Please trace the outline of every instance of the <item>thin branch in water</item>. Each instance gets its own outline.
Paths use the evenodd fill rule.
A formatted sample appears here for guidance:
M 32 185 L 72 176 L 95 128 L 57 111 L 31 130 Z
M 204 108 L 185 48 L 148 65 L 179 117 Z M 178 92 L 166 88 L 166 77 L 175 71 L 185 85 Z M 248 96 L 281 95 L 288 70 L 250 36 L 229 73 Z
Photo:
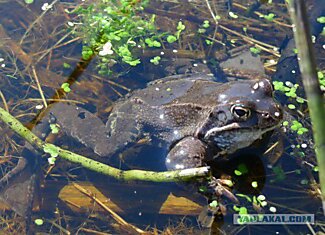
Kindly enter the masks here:
M 6 111 L 9 112 L 9 110 L 8 105 L 4 96 L 4 95 L 0 89 L 0 96 L 4 105 Z
M 77 189 L 82 193 L 86 195 L 92 199 L 98 204 L 105 210 L 110 213 L 110 214 L 115 221 L 122 226 L 122 228 L 126 229 L 127 232 L 132 232 L 132 234 L 148 234 L 150 233 L 146 232 L 139 228 L 127 222 L 115 212 L 107 206 L 93 194 L 87 190 L 76 183 L 73 183 L 73 186 Z
M 45 108 L 48 106 L 42 89 L 37 75 L 36 71 L 34 66 L 32 66 L 32 70 L 34 77 L 35 80 L 39 91 L 41 97 Z

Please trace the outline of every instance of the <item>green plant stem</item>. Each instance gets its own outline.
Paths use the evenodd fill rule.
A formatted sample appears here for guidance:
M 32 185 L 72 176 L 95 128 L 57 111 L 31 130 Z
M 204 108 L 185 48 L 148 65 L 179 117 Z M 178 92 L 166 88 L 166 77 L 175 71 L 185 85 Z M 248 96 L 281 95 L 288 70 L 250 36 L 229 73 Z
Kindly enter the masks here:
M 309 31 L 308 19 L 305 5 L 303 0 L 289 0 L 289 8 L 292 20 L 295 26 L 294 29 L 294 35 L 299 58 L 299 64 L 302 75 L 304 88 L 306 93 L 312 126 L 315 145 L 315 150 L 319 168 L 319 177 L 323 200 L 323 209 L 325 214 L 325 121 L 324 123 L 325 116 L 324 99 L 319 84 L 316 68 L 316 64 L 312 46 L 310 30 Z
M 70 151 L 62 149 L 52 144 L 44 142 L 28 129 L 21 123 L 6 111 L 0 107 L 0 119 L 10 127 L 16 133 L 23 138 L 39 151 L 44 153 L 43 149 L 50 146 L 52 148 L 57 148 L 58 152 L 58 156 L 62 158 L 71 162 L 79 164 L 84 167 L 90 170 L 113 177 L 119 180 L 124 180 L 128 181 L 133 180 L 149 181 L 158 182 L 170 182 L 187 181 L 192 179 L 196 177 L 203 177 L 208 175 L 209 171 L 209 167 L 203 167 L 172 171 L 158 172 L 138 170 L 130 170 L 124 171 L 110 166 L 102 163 L 74 153 Z

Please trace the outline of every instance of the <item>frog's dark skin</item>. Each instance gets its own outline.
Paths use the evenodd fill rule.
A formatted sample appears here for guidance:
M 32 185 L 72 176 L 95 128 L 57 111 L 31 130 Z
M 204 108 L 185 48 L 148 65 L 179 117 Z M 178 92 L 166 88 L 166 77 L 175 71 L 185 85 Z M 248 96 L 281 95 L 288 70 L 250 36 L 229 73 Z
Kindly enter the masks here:
M 135 91 L 116 103 L 109 117 L 105 127 L 100 120 L 87 111 L 78 107 L 60 103 L 55 104 L 50 111 L 63 129 L 70 135 L 92 149 L 100 156 L 111 158 L 115 156 L 116 152 L 141 139 L 146 134 L 162 143 L 166 148 L 170 150 L 166 160 L 167 169 L 180 169 L 201 166 L 207 161 L 221 155 L 232 153 L 239 149 L 249 146 L 266 132 L 275 128 L 281 119 L 282 111 L 272 97 L 272 86 L 268 80 L 252 81 L 238 81 L 221 84 L 208 79 L 195 77 L 191 78 L 172 80 L 160 80 L 151 84 L 145 89 Z M 200 161 L 191 161 L 198 156 Z M 201 145 L 201 148 L 190 147 Z
M 102 156 L 101 160 L 109 163 L 118 162 L 116 153 L 135 143 L 146 135 L 150 137 L 157 144 L 168 151 L 165 155 L 165 165 L 168 170 L 192 168 L 202 166 L 220 156 L 232 153 L 239 149 L 249 146 L 267 132 L 275 128 L 282 117 L 282 111 L 272 97 L 272 86 L 267 79 L 256 81 L 237 81 L 221 84 L 213 81 L 208 77 L 197 76 L 188 78 L 170 79 L 166 78 L 150 84 L 147 88 L 135 91 L 116 103 L 105 126 L 97 117 L 82 108 L 62 103 L 55 104 L 51 109 L 51 113 L 63 130 L 94 151 L 97 155 Z M 235 200 L 220 184 L 214 177 L 208 186 L 217 196 L 223 194 Z

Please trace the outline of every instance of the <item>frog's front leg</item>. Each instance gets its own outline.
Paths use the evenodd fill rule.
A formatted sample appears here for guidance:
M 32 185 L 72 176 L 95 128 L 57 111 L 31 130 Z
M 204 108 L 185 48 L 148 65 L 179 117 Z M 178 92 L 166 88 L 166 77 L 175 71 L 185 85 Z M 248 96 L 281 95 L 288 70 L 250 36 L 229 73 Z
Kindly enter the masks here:
M 185 137 L 173 146 L 169 152 L 166 159 L 166 166 L 168 170 L 174 170 L 191 168 L 200 167 L 206 165 L 205 161 L 208 159 L 212 159 L 217 154 L 217 150 L 212 148 L 205 143 L 198 139 L 194 137 Z M 199 218 L 200 222 L 203 227 L 210 227 L 213 221 L 215 216 L 218 212 L 225 213 L 225 207 L 220 203 L 221 199 L 221 195 L 231 200 L 236 203 L 238 202 L 237 198 L 225 187 L 223 181 L 212 176 L 211 176 L 209 180 L 200 181 L 198 186 L 206 188 L 203 193 L 207 197 L 209 202 L 213 201 L 215 199 L 219 202 L 219 206 L 216 208 L 208 206 L 205 209 L 201 214 Z
M 166 161 L 166 166 L 168 170 L 175 170 L 193 168 L 204 166 L 206 165 L 206 161 L 214 158 L 214 156 L 218 154 L 218 150 L 210 146 L 198 139 L 194 137 L 185 137 L 174 145 L 170 150 L 167 156 Z M 227 189 L 223 186 L 224 184 L 222 180 L 218 179 L 211 175 L 210 178 L 207 182 L 205 181 L 204 183 L 207 189 L 205 193 L 208 197 L 215 195 L 219 197 L 223 195 L 224 196 L 237 203 L 236 197 Z
M 166 166 L 168 170 L 176 170 L 183 169 L 200 167 L 206 165 L 206 160 L 213 159 L 216 154 L 217 156 L 217 150 L 198 139 L 194 137 L 185 137 L 174 145 L 169 152 L 166 159 Z M 206 186 L 207 190 L 203 193 L 210 198 L 214 196 L 221 197 L 219 196 L 224 196 L 235 202 L 238 202 L 237 198 L 225 187 L 223 181 L 212 176 L 211 176 L 209 180 L 202 182 L 200 186 Z
M 177 170 L 182 169 L 193 168 L 202 166 L 206 165 L 204 161 L 207 155 L 211 155 L 208 147 L 205 143 L 194 137 L 185 137 L 174 145 L 170 150 L 166 158 L 166 166 L 168 170 Z

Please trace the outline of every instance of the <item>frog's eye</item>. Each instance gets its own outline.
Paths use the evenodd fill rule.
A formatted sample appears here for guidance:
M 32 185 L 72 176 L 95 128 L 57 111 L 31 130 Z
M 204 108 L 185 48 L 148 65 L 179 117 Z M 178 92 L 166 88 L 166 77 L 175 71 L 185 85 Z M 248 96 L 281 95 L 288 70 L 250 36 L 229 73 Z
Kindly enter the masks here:
M 230 110 L 231 112 L 234 116 L 236 118 L 240 119 L 245 120 L 250 117 L 251 113 L 251 110 L 249 108 L 241 106 L 242 105 L 235 104 L 237 105 L 233 105 Z

